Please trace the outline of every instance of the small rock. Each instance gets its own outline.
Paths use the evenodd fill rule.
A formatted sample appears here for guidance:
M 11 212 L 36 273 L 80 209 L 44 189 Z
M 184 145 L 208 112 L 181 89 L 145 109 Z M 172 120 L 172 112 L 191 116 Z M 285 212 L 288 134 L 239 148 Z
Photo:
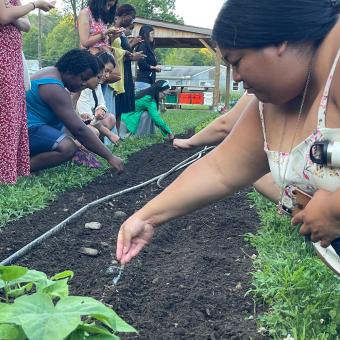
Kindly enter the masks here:
M 153 284 L 157 283 L 159 281 L 159 277 L 155 277 L 152 281 Z
M 114 213 L 114 217 L 117 218 L 124 218 L 128 215 L 124 212 L 122 211 L 117 211 Z
M 66 212 L 70 209 L 67 208 L 64 208 L 63 211 Z
M 113 202 L 109 202 L 108 205 L 112 207 L 114 207 L 114 203 Z
M 85 224 L 85 228 L 94 230 L 98 230 L 101 229 L 102 225 L 101 227 L 101 223 L 97 222 L 90 222 Z
M 242 285 L 240 281 L 236 286 L 235 288 L 238 289 L 242 289 Z
M 96 256 L 100 253 L 99 252 L 97 249 L 85 247 L 83 247 L 79 249 L 79 252 L 85 255 L 92 256 Z
M 101 246 L 106 247 L 110 246 L 109 245 L 109 243 L 105 242 L 100 242 Z

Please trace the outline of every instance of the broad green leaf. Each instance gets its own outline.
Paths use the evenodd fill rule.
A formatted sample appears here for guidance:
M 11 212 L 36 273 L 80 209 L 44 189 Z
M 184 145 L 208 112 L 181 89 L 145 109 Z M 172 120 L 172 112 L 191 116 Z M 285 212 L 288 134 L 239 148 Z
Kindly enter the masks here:
M 84 324 L 79 326 L 76 328 L 82 330 L 87 333 L 97 335 L 101 334 L 102 335 L 112 336 L 112 334 L 110 331 L 103 327 L 92 324 L 90 325 Z
M 10 285 L 14 285 L 16 284 L 32 282 L 35 283 L 41 280 L 47 280 L 47 275 L 44 273 L 39 271 L 33 270 L 26 270 L 27 272 L 23 275 L 18 278 L 14 279 L 9 282 Z M 4 287 L 4 283 L 1 279 L 1 276 L 0 279 L 0 288 L 2 288 Z
M 78 311 L 82 315 L 88 315 L 104 323 L 108 326 L 115 332 L 137 332 L 133 327 L 129 325 L 117 315 L 114 311 L 95 299 L 88 297 L 73 296 L 69 296 L 60 300 L 56 307 L 57 310 L 70 311 L 74 310 Z
M 88 337 L 87 338 L 84 331 L 77 328 L 77 329 L 70 334 L 65 340 L 86 340 Z
M 102 315 L 93 315 L 93 317 L 102 322 L 116 332 L 133 333 L 138 333 L 136 329 L 131 326 L 121 318 L 112 310 L 109 310 L 113 313 L 109 313 L 112 315 L 108 315 L 103 318 Z
M 37 293 L 29 296 L 23 296 L 15 300 L 14 304 L 12 304 L 11 322 L 20 325 L 23 329 L 25 333 L 30 340 L 62 340 L 72 332 L 80 323 L 80 313 L 63 311 L 57 311 L 54 306 L 51 298 L 44 294 Z
M 15 325 L 9 324 L 0 324 L 0 339 L 3 340 L 22 340 L 26 338 L 25 334 L 24 333 L 20 327 Z
M 53 283 L 47 286 L 48 287 L 43 288 L 42 292 L 47 294 L 53 297 L 61 297 L 59 298 L 67 297 L 69 293 L 68 280 L 69 279 L 65 279 L 61 280 L 55 281 L 50 281 Z
M 67 270 L 68 271 L 64 271 L 56 274 L 49 279 L 56 281 L 57 280 L 58 280 L 66 278 L 72 279 L 74 275 L 73 271 Z
M 113 335 L 109 336 L 101 335 L 93 335 L 88 337 L 87 338 L 87 339 L 94 340 L 110 340 L 115 339 L 113 340 L 118 340 L 121 339 L 117 336 Z
M 3 323 L 12 323 L 12 322 L 8 320 L 11 320 L 12 314 L 12 307 L 13 305 L 8 304 L 0 302 L 0 324 Z
M 12 281 L 17 279 L 27 273 L 28 269 L 20 266 L 10 265 L 12 266 L 0 266 L 0 280 L 8 282 L 8 281 Z

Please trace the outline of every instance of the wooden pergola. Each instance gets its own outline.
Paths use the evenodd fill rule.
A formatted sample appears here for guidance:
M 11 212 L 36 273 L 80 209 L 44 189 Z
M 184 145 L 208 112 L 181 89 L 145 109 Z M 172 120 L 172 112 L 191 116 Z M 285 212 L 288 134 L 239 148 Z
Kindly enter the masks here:
M 136 17 L 134 29 L 132 33 L 133 36 L 137 36 L 142 25 L 147 24 L 153 26 L 155 30 L 155 42 L 157 48 L 206 48 L 213 54 L 215 61 L 214 97 L 213 102 L 214 107 L 218 104 L 220 96 L 220 66 L 222 62 L 221 54 L 220 54 L 211 38 L 212 30 L 210 29 L 173 23 L 139 17 Z M 228 63 L 227 67 L 226 82 L 226 88 L 225 105 L 228 107 L 230 95 L 230 66 Z

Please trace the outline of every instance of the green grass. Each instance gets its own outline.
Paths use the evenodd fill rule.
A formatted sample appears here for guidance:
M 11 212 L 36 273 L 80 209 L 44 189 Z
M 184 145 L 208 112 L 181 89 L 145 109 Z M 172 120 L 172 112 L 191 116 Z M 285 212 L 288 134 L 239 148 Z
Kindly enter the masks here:
M 307 340 L 340 339 L 340 279 L 328 269 L 314 253 L 311 247 L 298 233 L 298 228 L 293 229 L 290 225 L 290 221 L 287 217 L 278 215 L 275 206 L 260 195 L 254 192 L 251 197 L 260 216 L 261 226 L 255 235 L 247 235 L 247 238 L 257 250 L 258 255 L 254 262 L 254 271 L 252 275 L 252 288 L 249 293 L 268 306 L 268 311 L 258 317 L 260 324 L 274 339 L 285 339 L 289 334 L 296 340 Z
M 56 198 L 58 194 L 72 188 L 80 188 L 104 172 L 109 168 L 107 164 L 104 160 L 102 169 L 91 169 L 87 167 L 74 165 L 70 163 L 51 169 L 40 172 L 39 175 L 26 178 L 20 178 L 16 185 L 0 185 L 0 228 L 5 226 L 8 222 L 32 213 L 45 207 Z M 203 122 L 211 121 L 217 115 L 208 111 L 196 110 L 185 111 L 181 110 L 168 110 L 163 116 L 175 134 L 182 133 L 188 129 L 195 127 Z M 162 142 L 162 138 L 159 133 L 152 137 L 138 138 L 124 141 L 120 147 L 114 149 L 115 154 L 127 160 L 129 155 L 152 144 Z

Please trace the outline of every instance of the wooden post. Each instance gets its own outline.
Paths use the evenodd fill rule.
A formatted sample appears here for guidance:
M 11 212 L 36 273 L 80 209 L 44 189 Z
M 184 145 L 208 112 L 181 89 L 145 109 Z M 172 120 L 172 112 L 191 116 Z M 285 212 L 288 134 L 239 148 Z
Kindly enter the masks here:
M 220 67 L 222 59 L 221 56 L 219 49 L 217 49 L 215 55 L 215 72 L 214 83 L 214 87 L 213 104 L 215 108 L 218 105 L 220 97 Z
M 226 86 L 225 103 L 225 107 L 229 110 L 230 92 L 231 73 L 231 69 L 230 64 L 227 64 L 226 67 Z

